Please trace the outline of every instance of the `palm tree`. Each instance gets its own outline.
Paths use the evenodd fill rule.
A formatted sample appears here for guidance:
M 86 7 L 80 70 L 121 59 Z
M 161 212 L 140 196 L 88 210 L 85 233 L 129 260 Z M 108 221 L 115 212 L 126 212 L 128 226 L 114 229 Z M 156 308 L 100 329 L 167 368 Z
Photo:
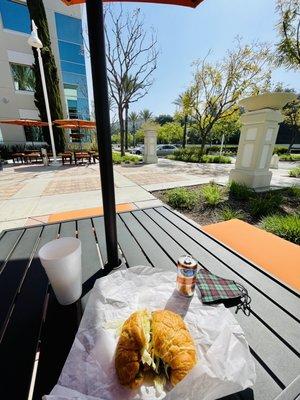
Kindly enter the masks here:
M 138 92 L 139 89 L 143 89 L 143 84 L 139 83 L 132 75 L 125 75 L 123 79 L 122 84 L 124 95 L 124 99 L 125 121 L 125 149 L 128 150 L 128 116 L 129 104 L 133 102 L 136 102 L 138 98 L 134 98 L 133 95 Z
M 150 120 L 152 116 L 152 112 L 151 112 L 147 109 L 145 109 L 140 112 L 140 116 L 143 120 L 145 123 Z
M 128 117 L 128 118 L 132 125 L 132 132 L 133 136 L 135 134 L 136 130 L 136 122 L 137 122 L 139 117 L 138 113 L 134 112 L 131 112 Z M 133 142 L 134 140 L 134 136 L 133 137 Z M 134 146 L 134 143 L 133 144 Z
M 184 131 L 183 138 L 182 147 L 185 148 L 187 139 L 187 127 L 189 115 L 190 117 L 192 113 L 193 97 L 193 93 L 191 89 L 187 90 L 181 94 L 179 96 L 174 102 L 174 104 L 178 106 L 181 114 L 183 115 Z
M 12 67 L 12 72 L 14 80 L 14 82 L 18 85 L 17 89 L 20 90 L 34 91 L 35 89 L 35 76 L 33 71 L 31 67 L 29 66 L 22 65 L 18 64 L 12 64 L 11 69 Z

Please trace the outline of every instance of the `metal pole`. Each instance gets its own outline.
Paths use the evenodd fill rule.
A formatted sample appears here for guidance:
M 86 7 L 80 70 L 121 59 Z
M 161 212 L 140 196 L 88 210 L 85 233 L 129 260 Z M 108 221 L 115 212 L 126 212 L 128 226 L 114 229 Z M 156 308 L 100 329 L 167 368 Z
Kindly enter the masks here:
M 119 262 L 117 240 L 116 219 L 115 198 L 111 138 L 108 92 L 106 63 L 104 29 L 103 7 L 102 0 L 86 0 L 87 19 L 89 38 L 91 65 L 93 85 L 96 127 L 99 155 L 99 161 L 101 180 L 105 227 L 106 240 L 108 263 L 108 268 L 114 268 L 118 266 Z
M 38 56 L 39 66 L 40 71 L 43 90 L 47 117 L 49 128 L 50 138 L 53 156 L 53 161 L 52 165 L 58 165 L 55 144 L 52 126 L 52 122 L 50 110 L 48 97 L 46 84 L 44 70 L 43 63 L 41 55 L 41 51 L 40 48 L 36 48 Z

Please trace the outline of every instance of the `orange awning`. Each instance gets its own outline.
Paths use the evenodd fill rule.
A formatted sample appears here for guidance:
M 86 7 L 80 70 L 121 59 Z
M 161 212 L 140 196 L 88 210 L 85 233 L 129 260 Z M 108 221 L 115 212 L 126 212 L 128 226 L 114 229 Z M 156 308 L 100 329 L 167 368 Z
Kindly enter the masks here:
M 153 1 L 145 0 L 109 0 L 111 2 L 117 1 L 122 2 L 127 1 L 129 2 L 150 3 L 165 4 L 183 6 L 195 8 L 204 0 L 177 0 L 179 1 L 173 0 L 151 0 Z M 85 3 L 85 0 L 60 0 L 62 1 L 67 5 L 72 5 Z M 105 2 L 108 1 L 108 0 L 104 0 Z
M 59 119 L 61 120 L 57 120 L 53 121 L 53 125 L 54 124 L 61 128 L 72 129 L 78 129 L 82 128 L 87 129 L 91 129 L 95 128 L 96 125 L 94 121 L 85 120 L 75 119 Z
M 48 126 L 48 124 L 47 122 L 43 122 L 39 120 L 23 119 L 8 119 L 6 120 L 0 120 L 0 124 L 7 124 L 23 126 L 27 126 L 32 127 L 32 126 L 39 127 Z

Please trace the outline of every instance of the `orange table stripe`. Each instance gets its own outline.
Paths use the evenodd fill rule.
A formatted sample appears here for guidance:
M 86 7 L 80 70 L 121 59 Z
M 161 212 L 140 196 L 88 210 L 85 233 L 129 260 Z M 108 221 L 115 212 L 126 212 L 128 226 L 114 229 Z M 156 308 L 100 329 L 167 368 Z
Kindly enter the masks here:
M 94 207 L 96 208 L 91 208 L 75 210 L 60 213 L 56 213 L 49 216 L 49 218 L 48 222 L 56 222 L 69 220 L 88 217 L 103 215 L 103 207 Z M 134 203 L 123 203 L 125 204 L 120 204 L 116 205 L 116 211 L 119 212 L 123 212 L 135 210 L 137 208 L 132 204 Z
M 248 259 L 281 281 L 300 291 L 300 246 L 299 246 L 240 220 L 234 219 L 229 221 L 203 226 L 201 229 L 218 240 Z M 241 263 L 241 269 L 244 267 Z

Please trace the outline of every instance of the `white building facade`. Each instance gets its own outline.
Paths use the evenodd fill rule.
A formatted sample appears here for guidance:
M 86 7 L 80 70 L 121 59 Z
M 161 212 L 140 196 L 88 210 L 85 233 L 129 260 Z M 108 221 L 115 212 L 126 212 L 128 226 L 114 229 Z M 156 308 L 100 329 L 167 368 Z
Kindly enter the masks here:
M 34 61 L 32 50 L 27 42 L 31 29 L 31 23 L 27 7 L 26 0 L 0 0 L 0 120 L 25 118 L 32 119 L 39 119 L 39 114 L 34 102 L 34 76 L 31 67 Z M 58 0 L 43 0 L 45 8 L 51 39 L 51 44 L 58 71 L 60 83 L 60 89 L 64 118 L 76 118 L 89 119 L 89 105 L 81 17 L 81 6 L 68 7 Z M 0 144 L 9 145 L 43 142 L 42 132 L 38 129 L 12 125 L 0 124 Z

